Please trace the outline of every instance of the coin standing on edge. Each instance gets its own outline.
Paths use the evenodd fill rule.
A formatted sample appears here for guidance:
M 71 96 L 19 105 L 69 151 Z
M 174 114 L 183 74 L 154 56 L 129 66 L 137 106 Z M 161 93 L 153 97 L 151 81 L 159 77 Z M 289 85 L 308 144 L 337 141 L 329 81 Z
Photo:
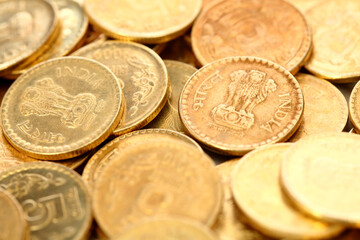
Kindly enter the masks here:
M 231 57 L 216 61 L 203 67 L 192 76 L 185 85 L 180 98 L 179 107 L 180 118 L 190 135 L 213 151 L 230 155 L 242 155 L 256 148 L 266 144 L 279 142 L 287 140 L 296 130 L 300 124 L 303 111 L 303 96 L 298 82 L 288 71 L 277 64 L 264 59 L 249 57 Z
M 32 68 L 18 78 L 9 89 L 4 97 L 1 108 L 1 116 L 4 135 L 15 148 L 31 157 L 48 160 L 60 160 L 78 156 L 94 148 L 109 136 L 119 123 L 122 116 L 123 106 L 123 95 L 119 84 L 115 76 L 107 67 L 93 60 L 77 57 L 64 57 L 46 61 Z
M 349 102 L 349 112 L 351 123 L 353 124 L 354 128 L 353 132 L 359 132 L 360 128 L 360 98 L 359 94 L 360 82 L 358 82 L 354 87 L 350 95 Z

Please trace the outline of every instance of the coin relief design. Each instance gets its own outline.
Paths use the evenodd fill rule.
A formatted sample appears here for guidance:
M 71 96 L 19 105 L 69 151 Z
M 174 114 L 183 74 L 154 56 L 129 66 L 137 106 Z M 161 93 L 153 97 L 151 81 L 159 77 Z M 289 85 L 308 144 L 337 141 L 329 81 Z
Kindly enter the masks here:
M 360 86 L 359 81 L 354 87 L 351 93 L 349 100 L 349 114 L 352 125 L 353 123 L 354 128 L 352 132 L 359 132 L 360 126 L 360 103 L 359 90 Z

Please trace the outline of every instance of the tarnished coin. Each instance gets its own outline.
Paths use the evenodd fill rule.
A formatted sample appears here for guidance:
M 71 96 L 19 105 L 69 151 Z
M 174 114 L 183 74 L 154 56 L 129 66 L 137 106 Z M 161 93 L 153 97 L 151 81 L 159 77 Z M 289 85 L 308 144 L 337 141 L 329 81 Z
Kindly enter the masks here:
M 303 119 L 296 133 L 288 140 L 293 142 L 309 135 L 328 132 L 342 132 L 347 123 L 349 113 L 346 99 L 342 93 L 333 85 L 326 80 L 320 79 L 311 75 L 300 73 L 294 76 L 298 81 L 303 92 L 305 105 Z
M 266 146 L 256 150 L 244 156 L 238 164 L 233 172 L 231 182 L 231 186 L 234 197 L 237 204 L 248 218 L 252 226 L 267 235 L 277 238 L 304 239 L 327 238 L 338 235 L 344 229 L 341 225 L 329 224 L 312 219 L 294 209 L 282 193 L 279 180 L 281 160 L 292 144 L 278 144 Z
M 31 239 L 62 239 L 66 240 L 83 239 L 89 229 L 92 219 L 90 198 L 86 186 L 82 181 L 80 176 L 75 172 L 70 169 L 54 163 L 34 162 L 12 168 L 0 173 L 0 187 L 8 191 L 18 200 L 22 207 L 25 214 L 25 218 L 30 226 L 31 235 Z
M 355 132 L 359 132 L 360 128 L 360 96 L 359 92 L 360 86 L 360 82 L 358 82 L 353 89 L 350 96 L 349 101 L 349 111 L 351 123 L 353 124 Z
M 247 221 L 244 215 L 240 212 L 233 199 L 231 191 L 230 184 L 231 174 L 239 160 L 238 158 L 234 160 L 229 160 L 217 165 L 217 169 L 221 177 L 223 185 L 224 193 L 224 199 L 222 208 L 216 222 L 212 227 L 215 232 L 219 238 L 221 240 L 269 240 L 271 239 L 265 236 L 245 224 Z
M 73 55 L 77 56 L 81 56 L 94 59 L 108 66 L 114 73 L 117 77 L 124 93 L 126 104 L 126 111 L 125 120 L 114 131 L 114 135 L 120 135 L 141 128 L 151 121 L 161 110 L 165 104 L 168 96 L 168 75 L 165 65 L 162 60 L 157 54 L 147 47 L 136 43 L 128 43 L 117 41 L 106 41 L 101 43 L 89 45 L 76 51 Z
M 222 197 L 221 183 L 213 162 L 207 155 L 190 145 L 176 140 L 157 141 L 154 138 L 152 142 L 146 142 L 124 149 L 106 166 L 95 183 L 93 194 L 93 210 L 97 222 L 107 236 L 112 238 L 118 234 L 127 226 L 152 217 L 168 215 L 190 218 L 208 225 L 213 223 L 220 209 Z
M 200 15 L 194 24 L 192 31 L 192 45 L 195 55 L 201 64 L 204 65 L 211 62 L 225 57 L 236 56 L 251 56 L 263 58 L 273 61 L 284 67 L 294 74 L 298 71 L 305 62 L 310 52 L 311 46 L 311 32 L 303 15 L 295 7 L 283 0 L 217 0 L 204 10 Z
M 92 24 L 103 30 L 108 35 L 114 38 L 122 40 L 128 40 L 151 44 L 156 43 L 166 42 L 179 36 L 185 33 L 199 13 L 201 9 L 202 4 L 201 0 L 178 0 L 174 1 L 162 0 L 154 0 L 150 1 L 146 0 L 137 1 L 129 0 L 111 0 L 107 1 L 95 0 L 88 0 L 83 4 L 86 11 Z
M 168 71 L 170 83 L 170 93 L 167 102 L 161 112 L 157 116 L 147 127 L 152 128 L 161 128 L 174 130 L 180 132 L 184 132 L 182 124 L 179 117 L 178 108 L 179 97 L 186 82 L 190 77 L 197 69 L 190 65 L 181 62 L 169 60 L 164 60 L 165 64 Z
M 193 146 L 202 152 L 201 147 L 193 140 L 185 135 L 171 130 L 161 129 L 144 129 L 125 134 L 113 140 L 104 146 L 91 157 L 85 167 L 82 176 L 84 180 L 92 191 L 94 183 L 99 177 L 99 176 L 103 171 L 106 166 L 114 159 L 125 149 L 132 146 L 139 144 L 152 142 L 155 140 L 179 140 L 187 143 Z
M 164 59 L 180 61 L 191 65 L 195 67 L 198 66 L 196 58 L 191 48 L 186 42 L 184 38 L 178 38 L 168 43 L 166 47 L 160 56 Z
M 306 13 L 306 17 L 313 30 L 313 41 L 314 47 L 312 55 L 304 67 L 312 73 L 335 82 L 342 82 L 357 81 L 360 74 L 359 68 L 360 64 L 358 57 L 360 53 L 360 46 L 358 43 L 360 38 L 357 33 L 360 31 L 360 1 L 356 0 L 330 0 L 321 2 Z
M 360 198 L 360 185 L 358 180 L 359 176 L 360 163 L 357 156 L 360 154 L 360 136 L 356 134 L 344 133 L 339 133 L 335 134 L 327 134 L 310 136 L 294 144 L 283 158 L 281 168 L 281 181 L 284 189 L 294 203 L 300 208 L 317 218 L 354 226 L 359 226 L 360 222 L 360 208 L 359 204 Z
M 1 118 L 5 136 L 16 149 L 32 157 L 41 159 L 54 160 L 66 159 L 80 155 L 94 148 L 109 136 L 118 124 L 122 116 L 123 95 L 119 84 L 114 74 L 103 65 L 93 60 L 77 57 L 64 57 L 46 61 L 33 67 L 16 80 L 5 95 L 1 108 Z
M 7 191 L 4 191 L 0 186 L 0 239 L 4 240 L 8 239 L 17 240 L 24 240 L 29 239 L 29 231 L 28 226 L 26 222 L 24 213 L 20 205 L 14 197 L 10 195 Z M 1 168 L 0 171 L 1 173 Z
M 175 240 L 194 239 L 199 240 L 216 240 L 215 235 L 211 231 L 211 230 L 202 225 L 197 222 L 186 219 L 178 218 L 162 218 L 160 219 L 154 219 L 142 222 L 132 226 L 123 231 L 117 236 L 113 239 L 124 240 L 129 240 L 160 239 L 164 240 L 168 239 Z
M 299 125 L 303 111 L 303 96 L 297 80 L 286 70 L 277 64 L 263 59 L 248 57 L 231 57 L 216 61 L 203 67 L 193 75 L 186 84 L 180 97 L 179 108 L 181 120 L 189 133 L 197 140 L 212 150 L 221 153 L 233 155 L 242 155 L 262 145 L 284 141 L 288 139 L 295 131 Z
M 30 62 L 42 53 L 45 45 L 50 44 L 53 40 L 53 34 L 58 23 L 56 6 L 51 1 L 43 0 L 4 0 L 0 2 L 0 74 L 2 74 L 9 68 L 26 62 Z

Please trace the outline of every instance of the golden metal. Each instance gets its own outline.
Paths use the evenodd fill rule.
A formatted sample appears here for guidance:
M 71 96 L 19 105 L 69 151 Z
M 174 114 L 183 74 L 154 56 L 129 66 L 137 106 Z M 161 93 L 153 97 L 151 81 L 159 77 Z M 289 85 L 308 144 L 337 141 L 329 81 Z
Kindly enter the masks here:
M 299 9 L 301 12 L 305 13 L 313 8 L 318 4 L 322 2 L 328 1 L 326 0 L 286 0 L 289 2 Z
M 178 38 L 168 43 L 166 47 L 160 56 L 164 59 L 180 61 L 191 65 L 195 67 L 199 65 L 195 56 L 191 48 L 187 43 L 184 38 Z
M 352 91 L 351 92 L 349 100 L 349 114 L 352 125 L 353 124 L 355 132 L 359 132 L 360 126 L 360 98 L 359 93 L 360 83 L 358 82 L 354 87 Z

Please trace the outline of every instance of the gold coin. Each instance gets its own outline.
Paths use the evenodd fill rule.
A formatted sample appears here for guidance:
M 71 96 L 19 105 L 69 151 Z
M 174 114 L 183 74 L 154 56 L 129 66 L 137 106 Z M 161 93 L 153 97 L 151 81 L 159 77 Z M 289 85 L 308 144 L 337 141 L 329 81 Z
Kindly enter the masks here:
M 125 120 L 114 131 L 114 135 L 120 135 L 141 128 L 151 121 L 161 110 L 165 104 L 168 96 L 168 75 L 165 65 L 159 56 L 149 48 L 136 43 L 126 43 L 118 41 L 106 41 L 101 43 L 89 45 L 76 51 L 73 55 L 78 56 L 87 57 L 98 61 L 104 64 L 110 68 L 118 78 L 124 94 L 126 103 Z
M 349 101 L 349 112 L 351 123 L 353 124 L 355 132 L 359 132 L 360 126 L 360 98 L 359 93 L 360 83 L 358 82 L 353 89 L 350 96 Z
M 178 104 L 180 95 L 183 88 L 186 82 L 190 77 L 197 69 L 192 66 L 188 64 L 176 61 L 170 60 L 164 60 L 165 64 L 168 71 L 170 83 L 170 93 L 167 101 L 161 112 L 157 116 L 154 120 L 147 125 L 147 127 L 152 128 L 161 128 L 168 129 L 180 132 L 184 132 L 185 131 L 180 120 L 178 110 Z
M 359 162 L 357 157 L 360 153 L 360 136 L 355 134 L 345 133 L 339 133 L 335 134 L 326 134 L 314 136 L 310 136 L 296 143 L 283 158 L 281 169 L 281 181 L 284 189 L 294 203 L 301 209 L 317 218 L 354 226 L 359 226 L 360 222 L 360 209 L 359 204 L 360 195 L 358 179 L 359 175 Z
M 236 205 L 233 199 L 230 186 L 230 182 L 231 174 L 239 160 L 238 158 L 234 160 L 229 160 L 217 165 L 217 169 L 221 177 L 223 185 L 224 193 L 224 199 L 223 203 L 222 208 L 216 222 L 212 227 L 215 232 L 219 238 L 221 240 L 269 240 L 271 239 L 254 230 L 246 225 L 247 220 L 239 210 Z
M 347 123 L 349 113 L 346 99 L 342 93 L 333 85 L 326 80 L 320 79 L 311 75 L 299 73 L 295 77 L 299 83 L 303 93 L 305 105 L 303 119 L 296 133 L 291 137 L 289 141 L 294 142 L 309 135 L 328 132 L 342 132 Z
M 252 226 L 263 233 L 272 237 L 279 238 L 306 239 L 321 238 L 328 238 L 339 234 L 344 228 L 339 225 L 324 223 L 305 216 L 292 207 L 284 197 L 278 180 L 280 171 L 281 159 L 293 144 L 280 144 L 270 145 L 256 150 L 248 154 L 241 159 L 232 174 L 231 185 L 232 190 L 236 203 L 248 218 Z
M 178 37 L 185 33 L 199 13 L 201 9 L 202 4 L 201 0 L 178 0 L 174 1 L 162 0 L 154 0 L 150 1 L 146 0 L 137 1 L 129 0 L 112 0 L 108 1 L 94 0 L 88 0 L 83 4 L 91 23 L 104 31 L 107 35 L 120 40 L 134 41 L 151 44 L 165 42 Z
M 24 240 L 29 239 L 29 230 L 26 222 L 24 217 L 24 213 L 20 205 L 14 197 L 10 195 L 7 191 L 4 191 L 0 186 L 0 239 L 7 240 L 5 239 L 20 240 Z
M 189 144 L 193 146 L 202 152 L 202 148 L 193 140 L 185 135 L 171 130 L 161 129 L 145 129 L 131 132 L 127 134 L 122 135 L 113 140 L 104 146 L 91 157 L 87 163 L 85 167 L 83 172 L 82 177 L 92 191 L 95 182 L 103 171 L 106 166 L 114 159 L 125 149 L 132 146 L 143 143 L 148 143 L 158 139 L 167 140 L 172 140 L 176 139 Z
M 196 20 L 192 29 L 191 39 L 192 45 L 195 55 L 201 64 L 205 65 L 216 60 L 226 57 L 235 56 L 250 56 L 264 58 L 275 62 L 284 67 L 294 74 L 298 71 L 305 62 L 310 53 L 311 45 L 311 31 L 302 13 L 290 4 L 282 0 L 217 0 L 207 7 L 205 9 Z
M 180 97 L 179 108 L 181 120 L 189 133 L 197 140 L 213 151 L 233 155 L 241 155 L 263 145 L 287 140 L 295 131 L 299 125 L 303 111 L 303 96 L 299 85 L 295 78 L 288 71 L 277 64 L 263 59 L 248 57 L 229 57 L 209 64 L 197 71 L 187 82 Z
M 158 219 L 154 219 L 142 222 L 132 226 L 123 231 L 113 239 L 124 240 L 145 240 L 143 239 L 163 240 L 167 239 L 176 240 L 192 239 L 197 240 L 216 240 L 215 235 L 211 231 L 211 230 L 202 225 L 197 222 L 186 219 L 178 218 L 162 218 Z
M 180 61 L 191 65 L 195 67 L 199 65 L 197 62 L 196 58 L 191 48 L 186 42 L 184 38 L 178 38 L 168 43 L 166 47 L 160 56 L 164 59 Z
M 1 157 L 0 158 L 0 173 L 12 167 L 24 164 L 24 162 L 12 159 Z M 2 239 L 1 237 L 0 239 Z
M 330 80 L 334 82 L 343 82 L 358 81 L 358 77 L 360 76 L 358 55 L 360 54 L 359 35 L 357 34 L 360 30 L 360 26 L 358 23 L 360 20 L 360 16 L 358 13 L 360 10 L 360 1 L 356 0 L 329 0 L 320 3 L 307 12 L 306 17 L 313 30 L 313 41 L 314 47 L 312 55 L 305 66 L 307 70 L 316 75 Z
M 109 136 L 118 124 L 122 116 L 123 95 L 119 84 L 114 74 L 103 65 L 92 60 L 78 57 L 64 57 L 46 61 L 32 68 L 18 78 L 9 89 L 3 100 L 1 116 L 3 129 L 5 136 L 16 149 L 34 158 L 53 160 L 60 160 L 80 155 L 94 148 Z
M 49 44 L 53 41 L 52 36 L 58 23 L 56 6 L 52 2 L 43 0 L 4 0 L 0 2 L 0 74 L 5 74 L 4 72 L 11 67 L 31 61 L 41 54 L 43 51 L 43 46 Z
M 92 220 L 91 211 L 91 201 L 86 186 L 82 181 L 80 176 L 75 172 L 70 169 L 54 163 L 36 162 L 32 162 L 12 168 L 0 173 L 0 186 L 9 192 L 18 200 L 22 207 L 25 214 L 25 218 L 30 226 L 31 235 L 31 239 L 82 239 L 88 231 Z
M 169 215 L 190 218 L 208 225 L 213 223 L 219 211 L 222 198 L 222 192 L 221 183 L 212 160 L 207 155 L 190 145 L 177 140 L 168 139 L 164 141 L 153 139 L 153 142 L 146 142 L 125 149 L 118 154 L 104 169 L 95 183 L 93 194 L 93 208 L 96 221 L 108 237 L 113 237 L 120 233 L 126 226 L 151 217 Z
M 310 10 L 318 4 L 322 2 L 328 1 L 326 0 L 286 0 L 289 2 L 299 9 L 301 11 L 304 13 L 305 13 Z

